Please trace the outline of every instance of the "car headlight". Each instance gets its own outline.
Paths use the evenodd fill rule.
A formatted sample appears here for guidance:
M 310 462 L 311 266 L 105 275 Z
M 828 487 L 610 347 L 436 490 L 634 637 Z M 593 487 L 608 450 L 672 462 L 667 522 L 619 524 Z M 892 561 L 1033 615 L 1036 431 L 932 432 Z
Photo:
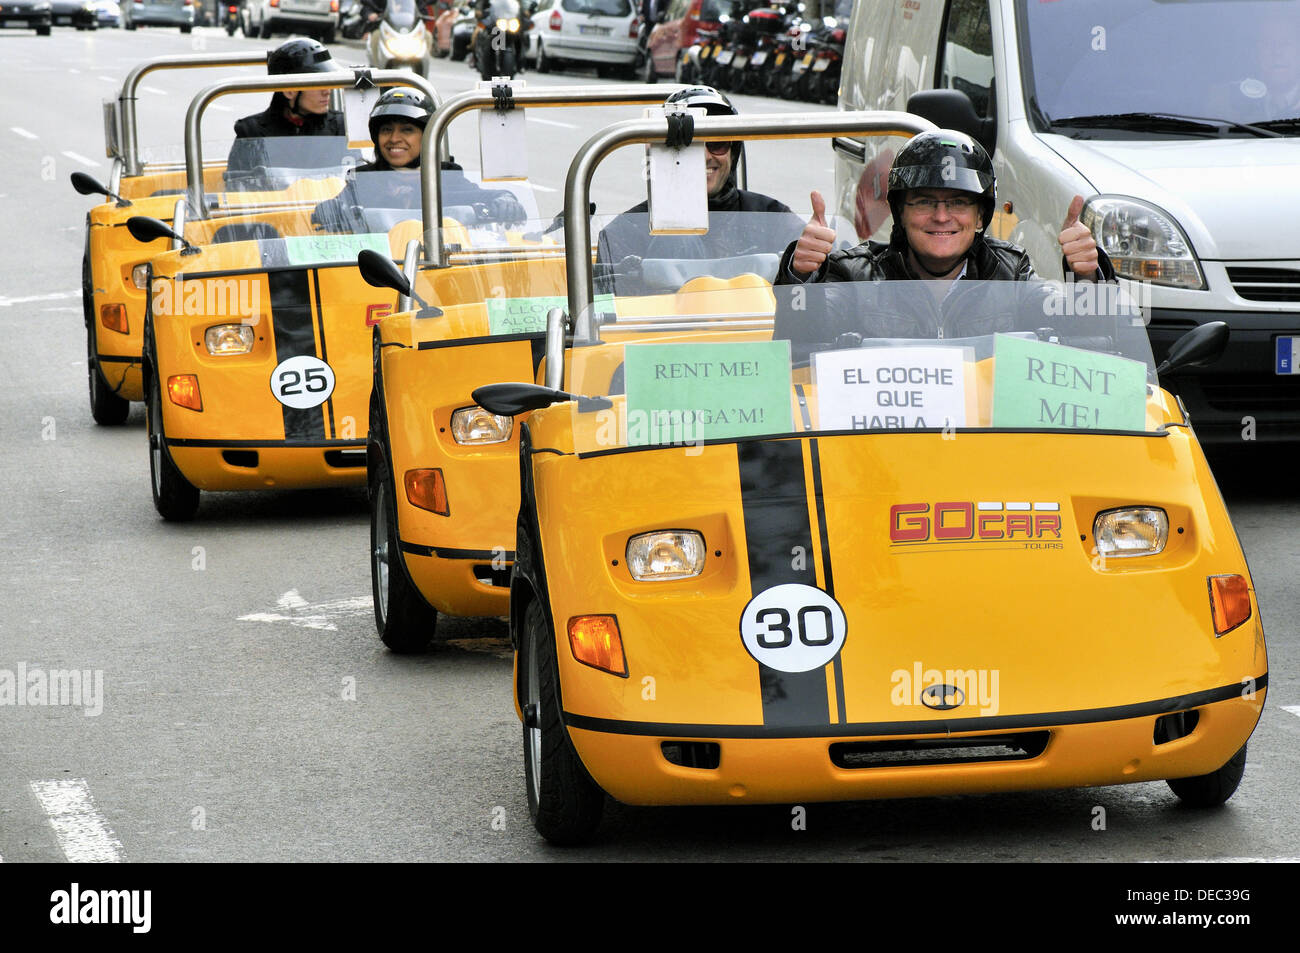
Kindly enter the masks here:
M 628 568 L 633 578 L 639 581 L 658 580 L 662 581 L 694 577 L 702 572 L 705 560 L 705 543 L 702 535 L 694 531 L 659 531 L 637 535 L 629 539 L 625 552 Z
M 210 327 L 206 330 L 204 338 L 205 348 L 210 355 L 217 356 L 239 355 L 251 352 L 255 339 L 254 329 L 250 326 L 241 324 L 225 324 Z
M 1106 558 L 1119 558 L 1159 554 L 1165 547 L 1168 536 L 1168 517 L 1164 510 L 1156 507 L 1126 507 L 1098 513 L 1094 520 L 1093 531 L 1097 552 Z
M 497 444 L 509 440 L 512 432 L 513 418 L 491 414 L 481 407 L 475 406 L 456 410 L 451 417 L 451 429 L 453 437 L 458 444 L 467 445 Z
M 131 277 L 132 283 L 135 288 L 142 290 L 148 290 L 148 264 L 138 264 L 132 268 Z
M 1103 195 L 1090 199 L 1081 213 L 1080 221 L 1091 230 L 1098 245 L 1110 258 L 1118 274 L 1128 279 L 1196 290 L 1206 289 L 1204 276 L 1186 235 L 1170 215 L 1153 205 L 1130 197 Z
M 508 30 L 512 33 L 518 32 L 520 28 L 520 21 L 516 18 L 510 18 L 508 22 Z

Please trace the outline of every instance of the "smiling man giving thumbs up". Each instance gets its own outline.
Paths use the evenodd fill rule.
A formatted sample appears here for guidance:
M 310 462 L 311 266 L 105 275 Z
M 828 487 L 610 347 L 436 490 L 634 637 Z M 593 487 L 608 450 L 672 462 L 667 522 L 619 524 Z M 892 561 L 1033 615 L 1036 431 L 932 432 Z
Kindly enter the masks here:
M 994 213 L 995 179 L 991 160 L 982 146 L 965 134 L 948 129 L 914 136 L 898 153 L 888 177 L 888 199 L 895 223 L 888 243 L 869 241 L 845 250 L 832 251 L 836 233 L 826 225 L 824 200 L 818 191 L 811 194 L 813 215 L 796 242 L 787 249 L 777 280 L 782 284 L 822 281 L 863 281 L 901 279 L 961 279 L 1029 280 L 1036 277 L 1027 253 L 1019 246 L 986 236 L 985 230 Z M 1066 267 L 1078 280 L 1113 280 L 1114 271 L 1087 227 L 1078 222 L 1084 199 L 1074 196 L 1058 238 Z

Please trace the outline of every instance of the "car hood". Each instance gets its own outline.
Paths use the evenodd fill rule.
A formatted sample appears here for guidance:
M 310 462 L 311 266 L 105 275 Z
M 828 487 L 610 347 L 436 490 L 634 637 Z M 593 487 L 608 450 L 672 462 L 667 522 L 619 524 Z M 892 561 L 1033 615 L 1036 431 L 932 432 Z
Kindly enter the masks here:
M 1130 195 L 1159 206 L 1174 216 L 1202 260 L 1226 260 L 1300 259 L 1300 192 L 1295 189 L 1296 170 L 1300 167 L 1300 138 L 1138 141 L 1078 140 L 1058 135 L 1043 136 L 1048 145 L 1076 168 L 1100 193 Z

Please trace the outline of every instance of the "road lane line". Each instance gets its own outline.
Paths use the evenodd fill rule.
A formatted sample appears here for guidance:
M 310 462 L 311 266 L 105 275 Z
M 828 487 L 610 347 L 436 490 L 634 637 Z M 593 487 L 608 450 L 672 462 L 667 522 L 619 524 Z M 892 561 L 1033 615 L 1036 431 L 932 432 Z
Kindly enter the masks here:
M 159 88 L 145 85 L 142 85 L 137 88 L 143 91 L 158 95 L 167 95 L 167 91 Z
M 9 307 L 16 304 L 23 304 L 42 301 L 46 301 L 80 297 L 82 293 L 78 291 L 68 291 L 50 293 L 39 295 L 11 298 L 4 296 L 0 296 L 0 307 Z
M 85 157 L 73 151 L 63 151 L 62 155 L 81 163 L 89 167 L 99 167 L 102 165 L 98 161 Z
M 39 139 L 37 135 L 21 127 L 10 127 L 11 131 L 22 137 L 33 140 Z
M 529 114 L 526 120 L 546 125 L 554 126 L 556 127 L 570 129 L 578 129 L 577 125 L 554 120 L 550 120 L 542 118 Z
M 1299 717 L 1300 717 L 1300 705 L 1284 705 L 1279 707 Z
M 31 781 L 31 787 L 47 816 L 62 850 L 70 863 L 116 863 L 122 861 L 122 845 L 97 809 L 84 778 Z
M 558 189 L 544 186 L 533 183 L 528 183 L 530 188 L 537 191 L 550 193 L 554 193 L 558 191 Z
M 221 104 L 209 104 L 208 109 L 225 112 L 231 112 L 233 111 L 232 107 L 220 105 Z
M 111 76 L 101 74 L 97 77 L 101 80 L 107 82 L 112 83 L 116 82 L 115 78 Z

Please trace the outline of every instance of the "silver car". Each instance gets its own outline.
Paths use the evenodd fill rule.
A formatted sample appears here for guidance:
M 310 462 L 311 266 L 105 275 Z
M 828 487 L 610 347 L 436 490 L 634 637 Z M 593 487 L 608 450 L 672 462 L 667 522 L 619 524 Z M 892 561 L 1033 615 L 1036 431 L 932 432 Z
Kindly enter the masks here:
M 339 20 L 338 0 L 279 0 L 278 4 L 267 0 L 248 0 L 243 9 L 243 30 L 246 35 L 268 39 L 275 33 L 289 33 L 317 37 L 322 43 L 329 44 L 334 42 Z
M 594 65 L 601 76 L 617 73 L 631 76 L 637 61 L 640 19 L 631 0 L 541 0 L 531 15 L 533 25 L 528 37 L 527 58 L 535 60 L 537 70 L 544 73 L 566 62 Z
M 190 33 L 194 27 L 195 9 L 192 0 L 129 0 L 120 5 L 124 29 L 134 30 L 139 26 L 153 25 L 178 27 L 182 33 Z

